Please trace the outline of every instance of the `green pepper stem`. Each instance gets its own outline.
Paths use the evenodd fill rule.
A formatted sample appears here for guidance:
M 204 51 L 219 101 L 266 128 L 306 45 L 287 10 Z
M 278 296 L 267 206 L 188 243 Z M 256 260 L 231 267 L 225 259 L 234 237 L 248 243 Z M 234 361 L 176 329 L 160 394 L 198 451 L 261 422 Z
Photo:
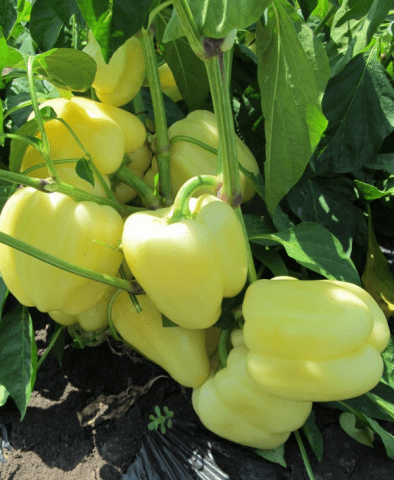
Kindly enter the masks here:
M 58 258 L 35 247 L 15 238 L 3 232 L 0 232 L 0 242 L 36 258 L 44 262 L 66 271 L 98 282 L 117 287 L 123 290 L 130 292 L 133 290 L 130 282 L 101 273 L 78 266 L 65 261 Z
M 65 328 L 65 325 L 61 325 L 57 330 L 53 336 L 50 342 L 50 343 L 41 357 L 37 363 L 36 370 L 38 371 L 45 359 L 53 347 L 56 342 L 58 338 Z
M 211 187 L 214 192 L 217 188 L 218 184 L 218 179 L 216 176 L 208 175 L 201 175 L 192 178 L 185 183 L 178 192 L 175 199 L 173 207 L 173 213 L 171 217 L 171 222 L 174 223 L 186 218 L 190 217 L 189 201 L 191 197 L 195 191 L 202 187 Z
M 0 179 L 8 181 L 17 184 L 21 184 L 29 186 L 41 191 L 45 191 L 45 187 L 53 180 L 48 181 L 46 180 L 29 177 L 24 175 L 4 170 L 0 170 Z
M 205 53 L 203 46 L 203 38 L 201 33 L 195 21 L 192 13 L 188 4 L 185 0 L 173 0 L 173 4 L 177 12 L 186 36 L 187 37 L 192 49 L 197 56 L 204 59 Z
M 39 150 L 40 154 L 44 157 L 48 170 L 50 176 L 56 181 L 58 181 L 58 176 L 53 164 L 49 153 L 50 151 L 50 147 L 47 135 L 44 126 L 44 124 L 38 104 L 34 84 L 34 79 L 33 66 L 35 58 L 34 56 L 29 56 L 27 62 L 27 75 L 30 95 L 35 116 L 39 129 L 41 136 L 42 147 Z
M 120 180 L 130 186 L 140 195 L 144 202 L 148 207 L 159 208 L 160 206 L 160 202 L 155 196 L 152 190 L 147 186 L 143 180 L 139 178 L 136 174 L 125 165 L 123 165 L 115 172 L 114 178 Z
M 304 463 L 308 476 L 310 480 L 316 480 L 311 466 L 307 454 L 306 450 L 298 430 L 294 431 L 294 432 Z
M 161 90 L 159 74 L 153 40 L 153 36 L 148 30 L 142 29 L 140 39 L 143 50 L 146 66 L 154 113 L 156 129 L 156 137 L 157 149 L 156 153 L 158 165 L 159 179 L 159 194 L 163 197 L 165 205 L 172 205 L 172 199 L 170 169 L 170 149 L 166 115 L 163 96 Z

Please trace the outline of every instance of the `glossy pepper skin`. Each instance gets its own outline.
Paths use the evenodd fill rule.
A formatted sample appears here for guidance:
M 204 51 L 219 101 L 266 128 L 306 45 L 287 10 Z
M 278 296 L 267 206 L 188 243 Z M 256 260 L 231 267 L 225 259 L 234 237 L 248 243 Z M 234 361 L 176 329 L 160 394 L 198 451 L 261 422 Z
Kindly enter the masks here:
M 131 37 L 115 51 L 108 63 L 105 63 L 100 46 L 92 34 L 89 31 L 88 45 L 82 50 L 89 55 L 96 61 L 97 67 L 95 78 L 92 85 L 95 90 L 97 96 L 101 102 L 118 107 L 125 105 L 134 98 L 141 88 L 145 75 L 145 62 L 142 47 L 139 41 L 136 37 Z
M 115 327 L 124 340 L 134 347 L 142 354 L 166 370 L 174 380 L 186 387 L 198 387 L 208 378 L 210 370 L 208 356 L 205 344 L 205 330 L 192 330 L 181 327 L 162 327 L 162 315 L 146 295 L 137 296 L 142 311 L 138 313 L 126 292 L 121 292 L 114 301 L 112 309 L 112 320 Z
M 172 209 L 159 209 L 155 211 L 138 212 L 129 216 L 125 223 L 122 240 L 123 251 L 131 272 L 159 310 L 172 321 L 186 328 L 208 328 L 217 321 L 221 313 L 222 298 L 236 296 L 242 289 L 246 281 L 247 265 L 245 242 L 241 226 L 235 213 L 230 206 L 211 195 L 205 195 L 190 201 L 193 218 L 182 220 L 176 223 L 171 223 Z
M 192 397 L 193 406 L 203 424 L 210 430 L 226 439 L 255 448 L 275 448 L 283 444 L 287 439 L 291 432 L 301 427 L 309 416 L 312 406 L 312 402 L 298 402 L 282 399 L 267 393 L 254 381 L 247 369 L 247 361 L 248 349 L 242 342 L 232 349 L 227 359 L 227 366 L 219 371 L 199 388 L 194 390 Z
M 81 97 L 73 97 L 69 100 L 64 98 L 49 99 L 41 104 L 40 109 L 49 106 L 54 109 L 58 117 L 67 122 L 91 156 L 95 165 L 102 174 L 109 174 L 115 172 L 122 163 L 124 154 L 137 150 L 144 144 L 146 137 L 145 127 L 137 117 L 126 111 L 110 105 L 106 105 Z M 53 160 L 80 158 L 84 156 L 84 152 L 79 146 L 66 127 L 54 118 L 45 123 L 45 129 L 50 145 L 50 155 Z M 24 155 L 21 167 L 22 172 L 28 168 L 45 162 L 43 158 L 35 148 L 29 146 Z M 48 177 L 47 167 L 32 171 L 32 176 L 40 178 Z M 70 167 L 61 168 L 75 168 L 75 164 L 70 163 Z M 39 139 L 40 134 L 36 134 Z M 31 115 L 29 119 L 35 116 Z
M 250 350 L 247 361 L 249 371 L 254 379 L 269 393 L 292 400 L 303 401 L 328 401 L 341 400 L 358 396 L 370 390 L 378 383 L 383 371 L 383 364 L 380 354 L 387 345 L 390 334 L 384 315 L 367 292 L 355 285 L 343 282 L 327 280 L 305 281 L 278 279 L 274 280 L 260 280 L 251 284 L 246 292 L 242 309 L 245 320 L 244 331 L 244 342 Z
M 171 182 L 174 195 L 186 181 L 192 177 L 204 174 L 211 175 L 217 175 L 218 162 L 217 155 L 206 150 L 198 145 L 197 145 L 184 140 L 171 143 Z M 213 148 L 218 149 L 218 134 L 216 118 L 212 112 L 200 110 L 196 110 L 189 114 L 185 119 L 175 122 L 169 129 L 169 136 L 170 140 L 176 136 L 189 136 Z M 252 153 L 239 137 L 236 137 L 238 156 L 239 163 L 256 176 L 259 172 L 259 167 Z M 247 201 L 253 197 L 255 193 L 254 188 L 240 171 L 240 178 L 243 201 Z M 147 172 L 145 176 L 145 181 L 149 186 L 153 187 L 153 179 L 158 170 L 156 162 L 152 161 L 152 167 Z M 208 193 L 207 189 L 202 189 L 197 191 L 196 195 L 200 195 L 203 193 Z
M 16 191 L 7 201 L 0 215 L 0 231 L 12 236 L 61 259 L 82 267 L 113 276 L 118 271 L 123 258 L 121 252 L 116 250 L 122 234 L 123 219 L 113 208 L 85 201 L 76 203 L 72 198 L 57 192 L 47 194 L 29 187 L 25 187 Z M 42 312 L 60 310 L 70 314 L 77 314 L 93 306 L 105 293 L 106 285 L 62 270 L 23 253 L 4 244 L 0 244 L 0 271 L 7 286 L 11 292 L 23 305 L 34 306 Z

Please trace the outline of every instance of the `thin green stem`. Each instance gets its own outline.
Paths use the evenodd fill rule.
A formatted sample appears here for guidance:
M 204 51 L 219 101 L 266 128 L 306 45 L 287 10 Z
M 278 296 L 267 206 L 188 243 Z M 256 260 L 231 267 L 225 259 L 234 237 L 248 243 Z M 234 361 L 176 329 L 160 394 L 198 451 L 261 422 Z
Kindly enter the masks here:
M 149 29 L 156 15 L 162 10 L 168 6 L 172 5 L 174 1 L 170 0 L 166 0 L 168 1 L 163 2 L 151 11 L 149 15 L 148 29 Z
M 192 178 L 185 183 L 178 192 L 175 199 L 173 207 L 173 213 L 171 218 L 171 222 L 174 223 L 186 218 L 190 217 L 189 200 L 195 191 L 202 187 L 212 187 L 213 192 L 217 187 L 218 183 L 218 179 L 216 176 L 208 175 L 200 175 Z
M 59 181 L 58 176 L 53 164 L 49 153 L 50 149 L 49 141 L 45 131 L 44 124 L 39 108 L 36 94 L 34 84 L 34 80 L 33 65 L 35 57 L 29 55 L 27 63 L 27 75 L 29 87 L 29 91 L 35 116 L 37 123 L 41 136 L 41 147 L 39 151 L 44 158 L 48 168 L 49 174 L 55 181 Z M 37 144 L 35 147 L 37 148 Z
M 45 187 L 50 184 L 46 180 L 28 177 L 24 175 L 4 170 L 0 170 L 0 179 L 8 181 L 19 185 L 20 184 L 29 186 L 41 191 L 45 191 Z
M 1 132 L 0 137 L 14 139 L 19 141 L 23 141 L 27 143 L 35 148 L 37 148 L 37 142 L 34 141 L 31 137 L 27 136 L 22 136 L 17 134 L 7 133 L 2 133 Z
M 126 280 L 116 278 L 109 275 L 90 270 L 67 262 L 56 257 L 11 236 L 3 232 L 0 232 L 0 242 L 27 254 L 44 262 L 66 271 L 98 282 L 117 287 L 123 290 L 130 292 L 132 291 L 132 285 Z
M 309 461 L 306 450 L 298 430 L 294 431 L 294 432 L 303 460 L 310 480 L 316 480 L 315 476 Z
M 153 192 L 145 183 L 142 179 L 141 179 L 132 171 L 126 166 L 122 165 L 115 173 L 114 178 L 120 180 L 130 186 L 139 194 L 146 206 L 151 207 L 158 208 L 161 206 L 159 200 L 155 196 Z
M 143 50 L 152 100 L 155 119 L 156 131 L 156 141 L 157 149 L 156 153 L 158 165 L 159 179 L 159 195 L 163 198 L 166 205 L 172 205 L 172 199 L 170 169 L 170 149 L 166 115 L 163 96 L 161 89 L 157 63 L 153 40 L 153 36 L 148 30 L 142 29 L 140 39 Z
M 44 361 L 56 342 L 58 338 L 63 331 L 66 327 L 63 325 L 58 328 L 56 332 L 53 336 L 50 342 L 50 343 L 41 357 L 37 363 L 36 369 L 38 370 L 41 366 Z
M 206 144 L 192 137 L 184 135 L 175 135 L 177 136 L 173 136 L 170 140 L 171 145 L 179 141 L 187 141 L 187 142 L 195 144 L 213 154 L 218 155 L 218 151 L 217 149 Z

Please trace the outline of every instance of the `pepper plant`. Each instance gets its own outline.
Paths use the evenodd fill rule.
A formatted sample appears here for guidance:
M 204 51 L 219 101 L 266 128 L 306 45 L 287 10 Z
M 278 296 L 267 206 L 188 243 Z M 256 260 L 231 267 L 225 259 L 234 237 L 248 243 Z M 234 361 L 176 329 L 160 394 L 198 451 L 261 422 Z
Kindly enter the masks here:
M 194 388 L 193 405 L 203 424 L 221 436 L 256 449 L 265 459 L 283 458 L 283 444 L 293 430 L 310 478 L 314 478 L 300 432 L 304 434 L 318 458 L 322 453 L 311 401 L 323 401 L 344 412 L 338 422 L 355 440 L 365 439 L 358 427 L 382 438 L 388 455 L 394 458 L 394 439 L 375 419 L 393 421 L 392 343 L 387 320 L 393 312 L 393 275 L 378 243 L 394 235 L 386 218 L 393 219 L 394 166 L 393 7 L 391 0 L 177 0 L 132 2 L 84 0 L 54 2 L 11 0 L 0 12 L 1 119 L 1 184 L 3 212 L 0 216 L 1 313 L 0 328 L 0 406 L 12 397 L 24 418 L 39 366 L 67 328 L 77 346 L 96 345 L 110 335 L 166 369 L 182 385 Z M 38 360 L 30 313 L 32 306 L 48 313 L 60 326 L 45 354 Z M 333 377 L 348 388 L 350 378 L 365 366 L 362 384 L 352 389 L 329 387 Z M 190 355 L 188 371 L 169 359 L 173 354 L 164 344 Z M 54 240 L 68 233 L 77 240 L 69 252 Z M 150 426 L 164 428 L 170 412 L 164 418 L 158 408 Z M 272 411 L 272 398 L 290 418 L 276 418 Z M 174 101 L 165 96 L 169 77 L 177 91 Z M 277 309 L 267 321 L 271 290 Z M 21 304 L 9 311 L 9 291 Z M 286 387 L 289 369 L 295 370 L 293 386 Z M 103 212 L 111 212 L 104 226 L 97 228 Z M 54 292 L 55 278 L 62 278 L 60 291 Z M 165 84 L 160 82 L 164 64 L 168 70 Z M 260 421 L 249 431 L 258 412 Z M 327 376 L 315 374 L 320 366 Z M 328 391 L 320 387 L 325 378 Z M 118 192 L 127 187 L 127 197 Z

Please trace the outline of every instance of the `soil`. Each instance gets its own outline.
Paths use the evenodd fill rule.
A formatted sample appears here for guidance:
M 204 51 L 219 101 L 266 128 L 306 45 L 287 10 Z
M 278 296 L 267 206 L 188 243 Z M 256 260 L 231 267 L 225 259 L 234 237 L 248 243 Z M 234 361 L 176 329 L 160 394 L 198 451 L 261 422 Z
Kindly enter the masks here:
M 263 459 L 251 450 L 221 439 L 204 428 L 193 411 L 190 398 L 192 390 L 182 388 L 159 367 L 135 354 L 122 349 L 118 343 L 111 341 L 94 348 L 74 349 L 68 337 L 62 367 L 51 353 L 39 370 L 34 391 L 23 422 L 12 400 L 0 409 L 0 424 L 5 425 L 12 450 L 3 450 L 7 457 L 6 463 L 0 463 L 0 476 L 2 480 L 92 480 L 161 479 L 214 478 L 192 473 L 186 456 L 195 450 L 196 441 L 210 465 L 217 465 L 216 478 L 239 480 L 300 480 L 309 478 L 294 436 L 286 444 L 287 469 Z M 392 480 L 394 476 L 394 462 L 387 457 L 383 444 L 376 440 L 373 448 L 359 444 L 345 434 L 338 424 L 338 412 L 316 404 L 315 408 L 318 425 L 324 437 L 324 459 L 319 463 L 307 446 L 307 451 L 317 480 Z M 174 412 L 174 424 L 163 438 L 159 432 L 148 432 L 149 415 L 154 413 L 154 405 L 167 406 Z M 43 354 L 53 330 L 53 323 L 48 317 L 32 310 L 39 354 Z M 174 454 L 172 466 L 155 476 L 154 471 L 159 472 L 165 458 Z M 126 476 L 127 469 L 138 458 L 140 474 Z M 380 422 L 386 429 L 394 434 L 394 424 Z M 170 440 L 171 449 L 162 447 L 165 437 Z M 183 461 L 186 474 L 178 473 Z

